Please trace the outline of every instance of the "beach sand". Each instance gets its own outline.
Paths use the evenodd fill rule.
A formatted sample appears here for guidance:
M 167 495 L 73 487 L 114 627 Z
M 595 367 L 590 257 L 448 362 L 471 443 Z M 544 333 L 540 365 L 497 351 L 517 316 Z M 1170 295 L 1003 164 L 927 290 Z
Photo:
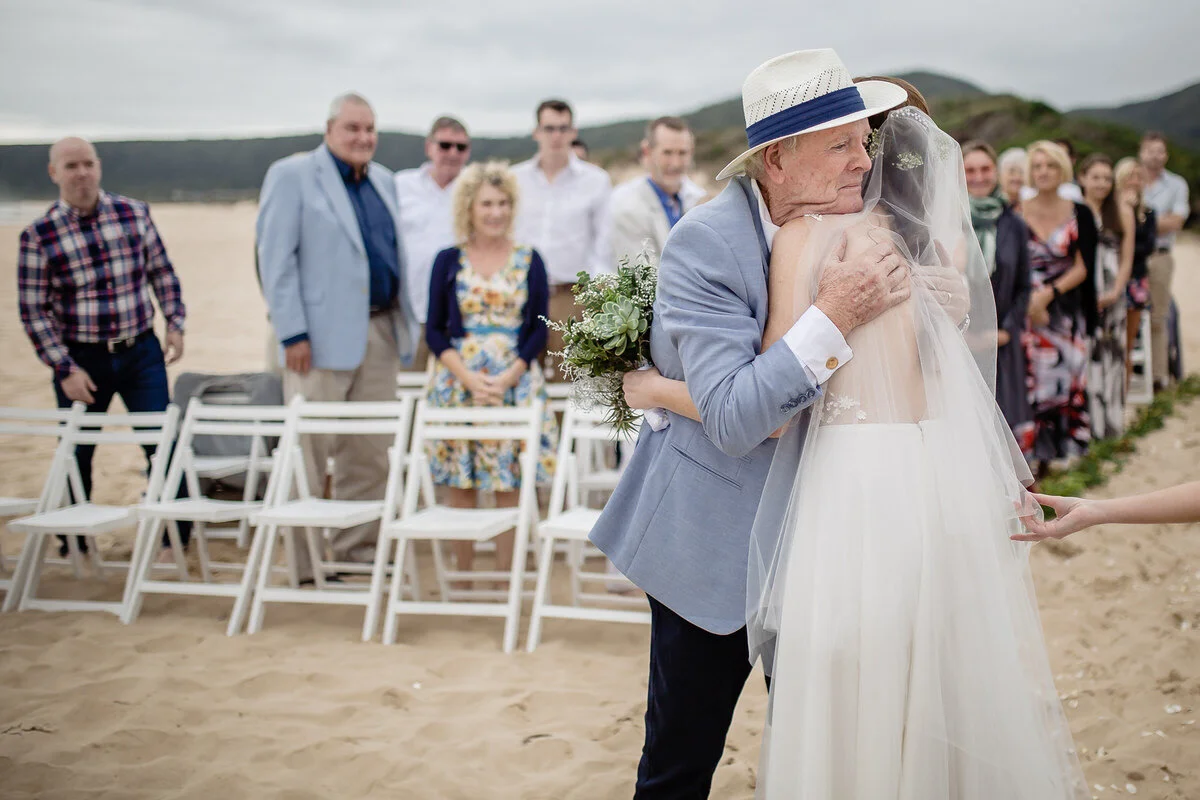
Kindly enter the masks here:
M 271 607 L 260 635 L 225 638 L 223 630 L 232 602 L 223 599 L 148 597 L 141 618 L 128 628 L 108 614 L 27 612 L 0 616 L 0 796 L 7 798 L 545 798 L 624 798 L 632 794 L 645 703 L 648 627 L 549 620 L 536 653 L 502 654 L 499 620 L 406 619 L 395 647 L 358 642 L 361 609 L 315 606 Z M 1033 560 L 1050 654 L 1088 779 L 1097 798 L 1125 795 L 1130 784 L 1142 798 L 1198 798 L 1200 789 L 1200 526 L 1107 528 L 1034 549 Z M 153 210 L 184 287 L 189 316 L 185 360 L 171 371 L 229 372 L 261 369 L 268 328 L 253 269 L 253 206 L 162 205 Z M 0 405 L 52 406 L 49 372 L 35 358 L 17 319 L 15 287 L 16 226 L 0 227 Z M 1199 477 L 1200 402 L 1145 439 L 1127 465 L 1097 497 L 1147 490 Z M 713 788 L 713 798 L 751 798 L 767 692 L 757 672 L 743 694 Z M 133 448 L 109 447 L 96 454 L 96 500 L 132 503 L 140 490 L 141 455 Z M 1187 238 L 1180 247 L 1175 289 L 1187 328 L 1187 364 L 1200 363 L 1200 239 Z M 37 494 L 48 460 L 48 447 L 0 450 L 0 494 Z M 84 597 L 120 594 L 119 578 L 81 583 L 58 571 L 44 581 L 48 593 Z M 6 535 L 6 552 L 14 553 L 19 539 Z M 129 547 L 122 539 L 105 543 L 116 552 Z

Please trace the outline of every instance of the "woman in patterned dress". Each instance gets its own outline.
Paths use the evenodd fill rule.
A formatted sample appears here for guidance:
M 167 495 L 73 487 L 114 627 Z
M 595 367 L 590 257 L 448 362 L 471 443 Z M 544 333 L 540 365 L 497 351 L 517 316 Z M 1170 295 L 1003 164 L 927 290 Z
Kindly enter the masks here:
M 1132 353 L 1140 331 L 1142 313 L 1148 308 L 1150 299 L 1147 260 L 1156 248 L 1157 223 L 1154 210 L 1145 205 L 1143 193 L 1146 181 L 1145 170 L 1135 157 L 1126 157 L 1117 162 L 1115 170 L 1116 191 L 1119 203 L 1128 207 L 1133 218 L 1135 227 L 1132 269 L 1126 292 L 1126 354 Z M 1132 361 L 1126 357 L 1126 393 L 1132 376 Z
M 1038 141 L 1029 147 L 1029 182 L 1039 193 L 1024 203 L 1022 212 L 1031 234 L 1029 242 L 1032 291 L 1029 303 L 1028 322 L 1023 338 L 1030 377 L 1031 400 L 1035 413 L 1035 439 L 1032 457 L 1039 477 L 1044 476 L 1052 461 L 1084 454 L 1091 439 L 1087 405 L 1086 372 L 1089 356 L 1088 334 L 1096 325 L 1096 292 L 1091 278 L 1096 246 L 1096 228 L 1090 208 L 1058 197 L 1057 189 L 1072 173 L 1066 151 L 1054 142 Z
M 534 248 L 514 243 L 512 233 L 518 195 L 516 179 L 504 163 L 494 162 L 471 165 L 460 174 L 453 199 L 455 233 L 461 244 L 439 252 L 432 267 L 426 340 L 438 363 L 427 397 L 431 406 L 445 407 L 530 405 L 534 396 L 546 397 L 540 372 L 529 370 L 544 349 L 547 337 L 548 283 L 543 261 Z M 494 492 L 497 507 L 516 507 L 519 499 L 521 446 L 515 442 L 440 441 L 429 445 L 430 470 L 435 484 L 448 487 L 447 502 L 454 508 L 476 508 L 478 491 Z M 555 447 L 552 417 L 546 416 L 537 479 L 545 483 L 553 471 Z M 496 570 L 508 571 L 513 559 L 513 535 L 511 531 L 497 538 Z M 468 571 L 473 567 L 474 544 L 465 540 L 454 544 L 457 570 Z
M 1114 189 L 1113 165 L 1110 157 L 1101 153 L 1093 153 L 1083 160 L 1078 171 L 1080 185 L 1098 228 L 1095 273 L 1099 322 L 1092 341 L 1088 378 L 1089 414 L 1093 437 L 1099 439 L 1118 437 L 1124 434 L 1126 335 L 1126 289 L 1133 269 L 1134 223 L 1132 208 L 1120 202 Z

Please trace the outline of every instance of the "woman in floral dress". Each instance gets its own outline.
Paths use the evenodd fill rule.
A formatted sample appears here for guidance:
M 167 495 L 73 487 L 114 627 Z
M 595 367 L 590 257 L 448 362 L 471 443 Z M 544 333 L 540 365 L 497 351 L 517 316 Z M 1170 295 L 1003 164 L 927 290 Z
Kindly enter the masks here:
M 1029 180 L 1039 193 L 1024 204 L 1022 213 L 1030 230 L 1029 248 L 1032 291 L 1029 303 L 1028 324 L 1023 338 L 1030 377 L 1029 387 L 1035 414 L 1035 437 L 1032 457 L 1039 477 L 1044 476 L 1052 461 L 1085 454 L 1091 438 L 1087 404 L 1086 370 L 1089 358 L 1089 333 L 1096 325 L 1096 291 L 1091 278 L 1096 246 L 1096 228 L 1090 208 L 1058 197 L 1057 189 L 1072 174 L 1066 151 L 1055 143 L 1040 140 L 1029 147 Z
M 540 372 L 529 370 L 544 349 L 547 337 L 548 283 L 542 258 L 532 247 L 513 243 L 512 233 L 518 194 L 516 179 L 504 163 L 490 162 L 468 166 L 458 179 L 453 200 L 455 233 L 462 244 L 437 253 L 432 269 L 426 340 L 438 363 L 427 397 L 430 405 L 446 408 L 477 406 L 518 406 L 530 404 L 535 396 L 546 397 Z M 478 491 L 494 492 L 497 507 L 516 507 L 519 497 L 521 444 L 514 442 L 440 441 L 429 445 L 430 470 L 435 484 L 448 487 L 448 504 L 457 508 L 476 508 Z M 537 479 L 545 483 L 554 469 L 555 435 L 552 416 L 546 415 Z M 513 532 L 497 538 L 496 570 L 508 571 L 513 558 Z M 474 542 L 455 542 L 457 569 L 464 572 L 473 568 Z

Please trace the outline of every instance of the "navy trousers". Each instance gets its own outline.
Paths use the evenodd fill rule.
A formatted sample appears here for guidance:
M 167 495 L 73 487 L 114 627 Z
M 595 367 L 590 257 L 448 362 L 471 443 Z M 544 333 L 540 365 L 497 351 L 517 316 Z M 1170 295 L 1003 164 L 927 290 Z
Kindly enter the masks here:
M 105 345 L 68 343 L 68 350 L 75 363 L 88 374 L 97 388 L 93 393 L 94 402 L 87 407 L 88 412 L 107 412 L 114 396 L 119 396 L 129 412 L 163 412 L 169 403 L 169 390 L 164 355 L 159 342 L 152 330 L 140 335 L 130 348 L 111 354 Z M 92 490 L 92 464 L 95 445 L 79 445 L 75 452 L 85 493 L 90 498 Z M 67 408 L 73 403 L 64 393 L 59 381 L 55 378 L 54 387 L 59 408 Z M 181 539 L 186 546 L 190 538 L 191 523 L 180 523 Z M 148 467 L 155 450 L 155 446 L 144 446 Z M 60 553 L 66 554 L 66 537 L 60 536 Z M 81 549 L 86 550 L 87 546 L 85 537 L 77 537 Z M 186 486 L 182 485 L 181 496 L 186 496 Z M 163 544 L 170 542 L 164 533 Z
M 697 627 L 650 597 L 652 623 L 645 742 L 638 770 L 635 800 L 701 800 L 709 795 L 713 776 L 724 751 L 724 744 L 737 702 L 751 669 L 745 628 L 729 635 L 714 634 Z

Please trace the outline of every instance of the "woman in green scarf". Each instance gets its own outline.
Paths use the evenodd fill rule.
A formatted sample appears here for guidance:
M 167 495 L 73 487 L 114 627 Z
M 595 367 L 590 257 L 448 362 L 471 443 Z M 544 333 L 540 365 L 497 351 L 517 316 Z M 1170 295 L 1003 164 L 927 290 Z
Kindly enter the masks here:
M 1033 445 L 1034 417 L 1027 389 L 1025 356 L 1020 339 L 1024 328 L 1031 288 L 1028 258 L 1028 228 L 1020 216 L 1009 207 L 999 189 L 995 150 L 985 142 L 971 141 L 962 146 L 972 223 L 990 272 L 997 312 L 998 335 L 996 393 L 998 402 L 1023 452 L 1030 453 Z

